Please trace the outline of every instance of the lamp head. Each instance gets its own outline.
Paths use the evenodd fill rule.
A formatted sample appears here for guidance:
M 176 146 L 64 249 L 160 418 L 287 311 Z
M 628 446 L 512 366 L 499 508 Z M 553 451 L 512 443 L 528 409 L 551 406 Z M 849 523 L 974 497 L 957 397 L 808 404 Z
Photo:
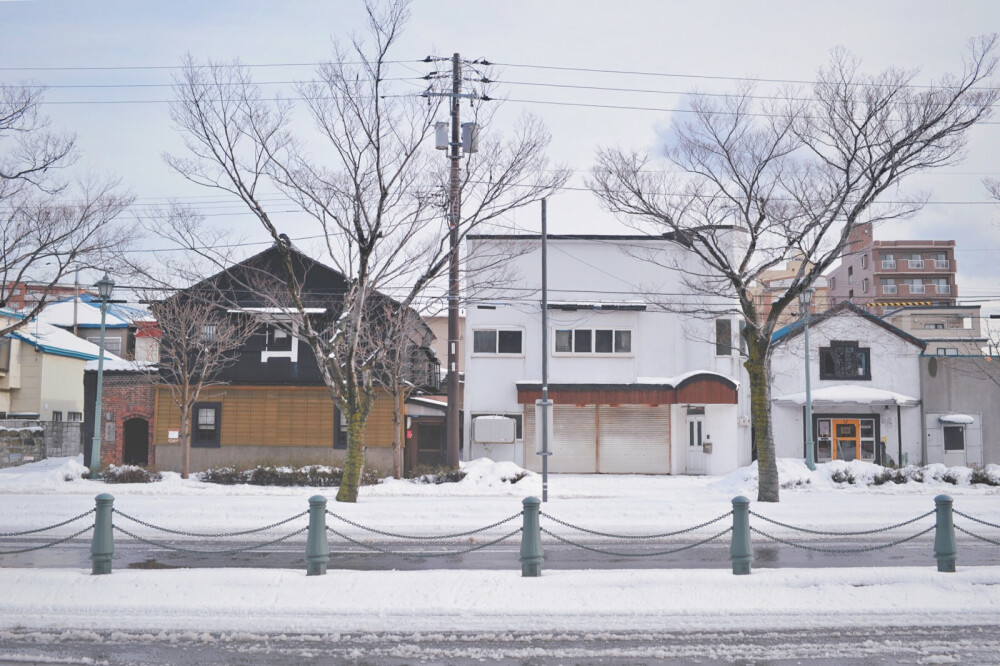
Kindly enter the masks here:
M 115 284 L 109 277 L 106 272 L 104 275 L 96 284 L 100 298 L 104 301 L 109 300 L 112 294 Z
M 814 289 L 810 287 L 805 289 L 801 291 L 798 297 L 800 305 L 804 308 L 808 307 L 812 302 L 814 293 Z

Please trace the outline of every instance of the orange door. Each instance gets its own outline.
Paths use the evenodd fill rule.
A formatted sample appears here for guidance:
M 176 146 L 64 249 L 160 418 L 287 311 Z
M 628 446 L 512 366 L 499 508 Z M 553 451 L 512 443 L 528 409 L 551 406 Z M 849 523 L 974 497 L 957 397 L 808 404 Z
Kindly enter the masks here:
M 832 459 L 838 459 L 848 461 L 858 459 L 860 455 L 860 439 L 859 435 L 860 423 L 857 419 L 833 419 L 832 423 L 833 435 L 833 446 Z

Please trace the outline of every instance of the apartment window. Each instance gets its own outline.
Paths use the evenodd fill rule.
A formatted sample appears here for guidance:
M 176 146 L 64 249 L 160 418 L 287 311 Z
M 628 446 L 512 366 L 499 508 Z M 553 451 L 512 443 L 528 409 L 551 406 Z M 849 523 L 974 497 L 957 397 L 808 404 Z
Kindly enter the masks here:
M 847 278 L 848 285 L 849 284 L 854 284 L 853 267 L 848 267 Z
M 63 415 L 62 411 L 53 411 L 52 414 L 52 418 L 51 420 L 55 422 L 62 422 L 63 420 Z
M 870 355 L 870 348 L 860 348 L 857 341 L 832 341 L 829 347 L 820 347 L 820 379 L 849 380 L 871 380 Z
M 896 270 L 896 264 L 894 255 L 890 253 L 885 253 L 880 254 L 881 268 L 887 270 Z
M 864 255 L 861 255 L 861 268 L 863 269 L 867 269 L 868 265 L 868 258 L 866 254 L 862 254 Z
M 880 280 L 881 288 L 883 294 L 897 294 L 897 287 L 894 279 L 890 278 L 884 278 Z
M 83 416 L 82 412 L 78 412 L 70 411 L 67 415 L 67 420 L 71 422 L 79 422 L 83 420 Z
M 473 331 L 473 352 L 477 354 L 508 355 L 523 355 L 523 331 L 511 329 L 483 329 Z
M 717 356 L 728 356 L 732 355 L 733 348 L 732 343 L 732 324 L 730 319 L 717 319 L 715 323 L 716 325 L 716 341 L 715 343 Z
M 863 293 L 867 293 L 869 289 L 869 280 L 865 277 L 862 281 L 862 291 Z
M 944 269 L 946 270 L 950 268 L 950 262 L 947 257 L 947 253 L 936 253 L 934 256 L 935 269 Z
M 104 350 L 115 355 L 121 355 L 121 346 L 122 342 L 121 338 L 114 336 L 110 337 L 106 335 L 104 342 Z M 96 336 L 88 336 L 87 341 L 95 345 L 100 346 L 100 335 Z
M 836 286 L 835 278 L 831 277 L 829 280 L 829 287 L 831 291 L 835 290 Z
M 853 303 L 854 298 L 855 294 L 853 289 L 850 289 L 848 293 L 848 301 L 852 303 Z
M 0 371 L 8 371 L 10 367 L 11 338 L 4 337 L 0 339 Z
M 935 351 L 936 355 L 943 356 L 958 355 L 958 349 L 953 347 L 937 347 Z
M 221 418 L 221 403 L 215 402 L 195 403 L 193 411 L 193 434 L 191 443 L 192 447 L 219 447 L 221 442 L 220 436 Z
M 922 280 L 918 278 L 914 279 L 908 279 L 904 280 L 904 284 L 908 285 L 909 294 L 921 294 L 925 293 L 925 286 Z
M 944 451 L 965 451 L 964 426 L 943 426 L 944 436 Z
M 560 329 L 555 331 L 555 353 L 590 354 L 632 354 L 631 336 L 632 331 L 628 329 L 581 329 Z
M 935 278 L 932 282 L 935 287 L 936 293 L 941 294 L 949 294 L 951 290 L 947 278 Z
M 908 267 L 911 269 L 924 269 L 924 262 L 922 256 L 919 254 L 912 254 L 907 257 Z

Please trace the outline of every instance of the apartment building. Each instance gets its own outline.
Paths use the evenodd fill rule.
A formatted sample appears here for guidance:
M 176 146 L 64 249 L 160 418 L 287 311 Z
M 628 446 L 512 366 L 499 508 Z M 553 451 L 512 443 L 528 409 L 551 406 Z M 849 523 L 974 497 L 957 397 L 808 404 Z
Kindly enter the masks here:
M 829 276 L 828 289 L 832 302 L 849 301 L 879 315 L 901 307 L 954 306 L 957 298 L 955 244 L 954 240 L 911 240 L 877 241 L 873 239 L 871 223 L 857 225 L 851 234 L 840 263 Z
M 794 279 L 802 272 L 803 258 L 797 257 L 786 261 L 784 267 L 778 267 L 762 272 L 750 290 L 756 306 L 760 321 L 767 321 L 774 301 L 785 294 Z M 812 312 L 822 312 L 828 309 L 832 304 L 828 294 L 828 280 L 821 276 L 810 285 L 814 290 Z M 786 307 L 777 320 L 777 328 L 783 327 L 797 320 L 801 315 L 797 301 Z M 812 267 L 812 263 L 806 262 L 806 271 Z
M 983 333 L 979 305 L 934 305 L 919 307 L 903 307 L 889 311 L 883 316 L 884 320 L 910 334 L 925 341 L 927 345 L 924 355 L 949 356 L 981 356 L 989 341 L 988 337 Z

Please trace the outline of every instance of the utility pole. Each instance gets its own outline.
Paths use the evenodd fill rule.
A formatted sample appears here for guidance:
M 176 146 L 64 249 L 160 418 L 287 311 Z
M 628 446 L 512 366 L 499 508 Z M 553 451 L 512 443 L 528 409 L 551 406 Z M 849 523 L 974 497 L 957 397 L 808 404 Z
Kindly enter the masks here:
M 542 382 L 541 399 L 538 404 L 541 412 L 541 418 L 537 420 L 541 426 L 541 436 L 542 446 L 540 454 L 542 458 L 542 502 L 547 502 L 548 496 L 548 468 L 550 423 L 552 418 L 552 404 L 548 397 L 548 362 L 549 348 L 548 344 L 547 286 L 547 198 L 541 198 L 541 263 L 542 273 L 541 277 L 542 293 L 541 307 L 542 331 L 541 339 L 542 343 Z
M 459 251 L 461 216 L 461 193 L 460 160 L 465 155 L 478 151 L 477 129 L 474 123 L 460 123 L 460 102 L 463 98 L 488 101 L 489 96 L 462 92 L 463 78 L 463 62 L 459 53 L 454 53 L 451 59 L 451 92 L 435 92 L 430 88 L 422 94 L 426 97 L 448 97 L 450 104 L 450 123 L 440 122 L 435 125 L 436 149 L 446 150 L 449 161 L 449 187 L 447 207 L 450 253 L 449 262 L 448 313 L 448 380 L 447 384 L 448 402 L 446 416 L 446 464 L 453 468 L 458 468 L 461 439 L 460 420 L 460 406 L 461 386 L 459 378 L 460 338 L 459 314 L 460 290 Z M 434 72 L 424 77 L 429 80 L 443 77 L 443 73 Z M 431 62 L 445 59 L 428 56 L 423 62 Z M 484 61 L 476 61 L 472 64 L 489 64 Z M 488 83 L 484 76 L 481 82 Z

